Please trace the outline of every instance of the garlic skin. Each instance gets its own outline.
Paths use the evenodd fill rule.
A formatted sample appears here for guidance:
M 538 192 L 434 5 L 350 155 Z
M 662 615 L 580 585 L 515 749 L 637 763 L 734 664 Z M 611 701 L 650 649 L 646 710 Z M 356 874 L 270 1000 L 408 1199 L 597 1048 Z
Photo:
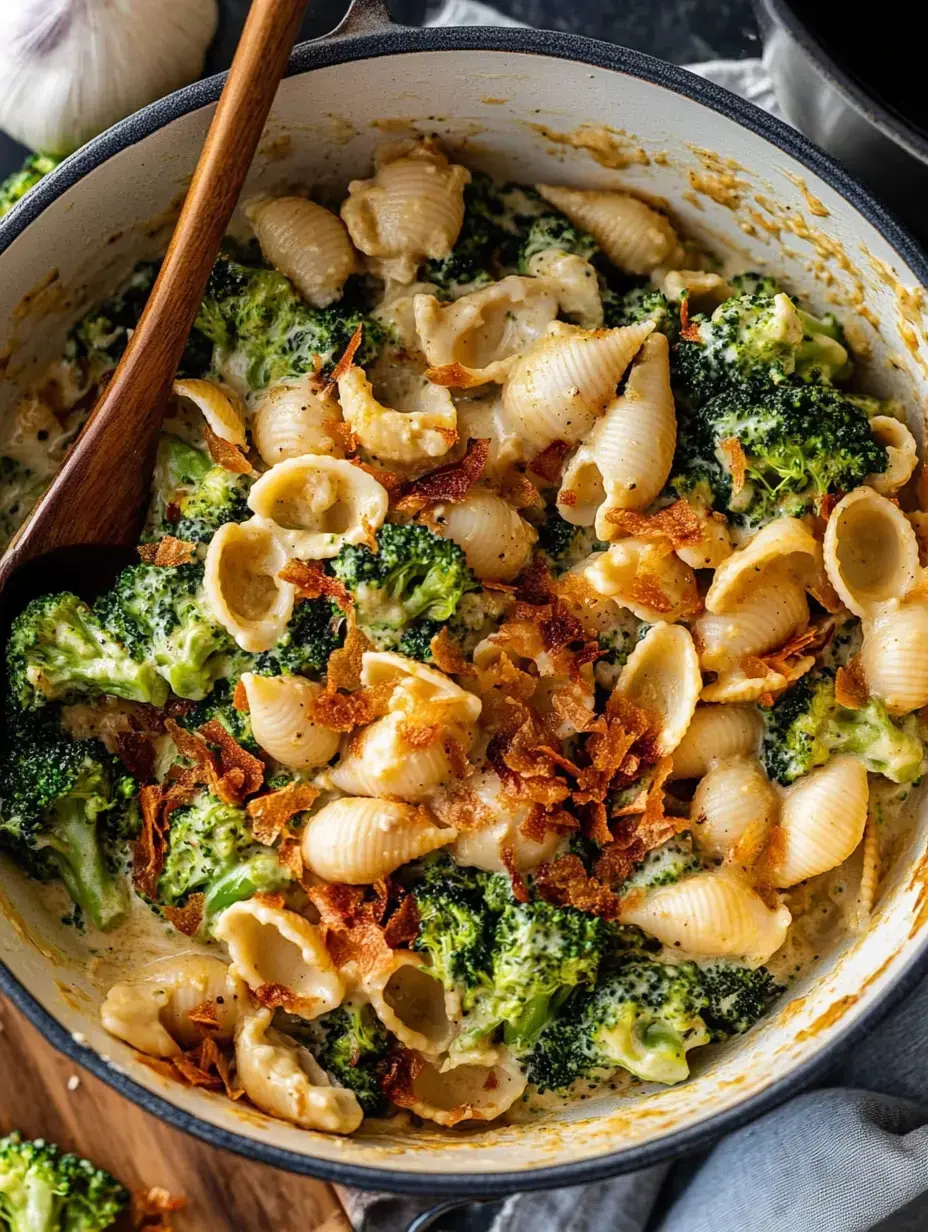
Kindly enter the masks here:
M 218 23 L 218 0 L 1 0 L 0 15 L 0 128 L 32 149 L 56 155 L 66 155 L 120 119 L 199 77 Z

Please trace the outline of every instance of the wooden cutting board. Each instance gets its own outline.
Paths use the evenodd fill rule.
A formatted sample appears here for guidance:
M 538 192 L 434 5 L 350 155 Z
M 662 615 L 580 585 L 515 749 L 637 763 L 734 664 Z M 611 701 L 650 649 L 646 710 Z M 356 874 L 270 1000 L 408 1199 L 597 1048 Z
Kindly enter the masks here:
M 53 1049 L 9 1002 L 0 997 L 0 1136 L 17 1127 L 26 1137 L 45 1137 L 109 1170 L 133 1191 L 159 1186 L 187 1199 L 187 1207 L 173 1219 L 177 1232 L 350 1232 L 349 1221 L 331 1185 L 286 1174 L 208 1146 L 177 1130 L 171 1129 L 118 1094 Z

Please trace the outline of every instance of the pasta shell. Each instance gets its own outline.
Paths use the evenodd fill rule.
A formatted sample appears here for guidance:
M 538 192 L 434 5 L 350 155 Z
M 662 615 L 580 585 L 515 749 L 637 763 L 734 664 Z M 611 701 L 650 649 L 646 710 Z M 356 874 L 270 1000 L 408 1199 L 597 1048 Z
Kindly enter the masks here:
M 337 752 L 340 740 L 339 733 L 314 722 L 312 716 L 314 703 L 323 690 L 321 685 L 298 675 L 274 677 L 258 676 L 249 672 L 242 675 L 241 681 L 246 693 L 254 738 L 262 749 L 277 762 L 290 769 L 312 769 L 326 764 Z
M 565 316 L 585 329 L 598 329 L 603 325 L 604 313 L 597 272 L 591 262 L 577 254 L 566 252 L 556 247 L 537 253 L 529 259 L 527 267 L 529 274 L 537 278 L 545 278 L 554 289 L 560 311 Z
M 772 569 L 755 589 L 749 591 L 723 614 L 718 615 L 707 612 L 694 622 L 694 634 L 700 647 L 700 664 L 706 670 L 723 671 L 736 665 L 747 656 L 760 655 L 784 644 L 792 634 L 808 623 L 809 611 L 804 589 L 800 583 Z
M 554 289 L 543 280 L 512 275 L 445 305 L 432 295 L 416 295 L 414 302 L 415 324 L 422 348 L 430 365 L 438 369 L 460 368 L 459 375 L 447 371 L 442 380 L 466 386 L 504 379 L 514 357 L 540 339 L 557 316 L 558 302 Z
M 824 541 L 824 560 L 829 579 L 846 607 L 860 618 L 873 618 L 888 604 L 901 601 L 915 584 L 919 571 L 918 545 L 915 532 L 898 506 L 865 485 L 852 491 L 837 504 L 827 522 Z
M 777 815 L 778 799 L 776 792 L 756 758 L 738 757 L 716 763 L 699 782 L 691 804 L 692 835 L 698 850 L 717 860 L 727 860 L 746 866 L 751 865 L 760 852 L 770 827 Z
M 605 541 L 620 537 L 620 530 L 609 520 L 612 510 L 647 508 L 662 490 L 670 473 L 676 442 L 676 415 L 670 384 L 668 341 L 664 334 L 653 334 L 646 339 L 630 371 L 625 390 L 608 407 L 565 470 L 557 500 L 558 509 L 564 519 L 576 525 L 595 525 L 596 537 Z
M 803 579 L 819 557 L 820 550 L 813 534 L 806 524 L 794 518 L 781 518 L 765 525 L 745 546 L 732 553 L 717 567 L 705 600 L 706 610 L 711 613 L 722 613 L 730 611 L 750 592 L 762 584 L 761 573 L 776 565 L 779 578 L 788 576 Z
M 465 401 L 459 400 L 457 404 L 459 441 L 482 439 L 489 441 L 489 452 L 484 474 L 488 477 L 505 477 L 510 474 L 513 464 L 522 458 L 522 438 L 509 422 L 505 415 L 499 390 L 494 388 L 490 395 L 481 392 L 481 396 Z
M 303 830 L 301 849 L 304 862 L 310 870 L 327 881 L 358 885 L 367 885 L 387 876 L 401 866 L 453 841 L 457 832 L 452 828 L 438 828 L 424 811 L 402 803 L 381 799 L 346 797 L 331 802 L 310 817 Z
M 537 539 L 537 532 L 511 505 L 499 496 L 485 489 L 473 489 L 464 500 L 453 504 L 438 504 L 431 510 L 429 525 L 439 534 L 457 543 L 464 551 L 468 565 L 480 580 L 509 582 L 518 575 L 531 558 L 533 546 Z
M 464 825 L 448 850 L 458 864 L 491 872 L 507 872 L 502 856 L 504 848 L 510 853 L 512 863 L 519 872 L 528 872 L 552 857 L 563 839 L 556 831 L 548 830 L 540 841 L 527 837 L 521 830 L 533 810 L 531 804 L 517 801 L 503 791 L 499 776 L 492 770 L 482 769 L 461 782 L 459 793 L 452 791 L 447 799 L 437 798 L 432 802 L 433 812 L 452 825 L 462 814 L 466 814 Z
M 887 449 L 888 465 L 882 473 L 868 475 L 866 483 L 880 494 L 888 497 L 892 496 L 904 486 L 912 476 L 918 461 L 916 441 L 906 424 L 893 416 L 880 415 L 870 419 L 870 430 L 874 438 Z
M 373 476 L 347 461 L 322 455 L 307 455 L 278 463 L 256 481 L 249 492 L 248 503 L 253 512 L 271 526 L 288 553 L 303 560 L 332 558 L 346 544 L 364 543 L 383 522 L 388 509 L 389 499 L 387 492 Z
M 800 658 L 794 662 L 787 676 L 766 665 L 762 674 L 749 676 L 742 667 L 735 667 L 719 673 L 715 680 L 704 686 L 701 696 L 701 701 L 713 703 L 735 703 L 756 701 L 766 693 L 778 693 L 809 671 L 815 665 L 815 656 L 809 655 Z
M 269 905 L 254 899 L 234 903 L 221 914 L 213 930 L 214 936 L 227 945 L 234 971 L 261 1000 L 262 989 L 274 988 L 275 1003 L 304 1018 L 312 1019 L 337 1007 L 345 995 L 344 984 L 330 957 L 319 928 L 294 911 Z
M 452 1015 L 458 998 L 447 994 L 441 982 L 429 972 L 427 957 L 404 950 L 394 950 L 390 962 L 384 964 L 364 980 L 363 986 L 380 1021 L 407 1048 L 414 1050 L 431 1059 L 437 1059 L 449 1046 L 457 1028 Z
M 694 874 L 673 884 L 651 890 L 641 899 L 629 894 L 626 901 L 631 900 L 621 913 L 622 922 L 636 925 L 666 945 L 688 954 L 703 957 L 739 956 L 755 966 L 765 962 L 783 945 L 792 916 L 784 903 L 771 910 L 747 883 L 726 870 L 713 870 Z
M 679 558 L 694 569 L 716 569 L 732 554 L 733 546 L 726 518 L 703 509 L 702 514 L 702 535 L 698 543 L 678 546 L 675 550 Z
M 685 734 L 674 753 L 671 779 L 690 779 L 703 778 L 717 761 L 738 757 L 756 755 L 763 732 L 763 719 L 753 706 L 699 704 L 696 708 Z
M 261 458 L 270 467 L 284 460 L 310 454 L 342 457 L 343 451 L 335 431 L 341 422 L 341 414 L 337 401 L 331 396 L 324 397 L 313 388 L 314 376 L 305 376 L 274 385 L 262 396 L 254 408 L 252 430 L 255 446 Z
M 289 558 L 288 550 L 265 524 L 256 518 L 244 523 L 226 523 L 210 539 L 205 562 L 204 589 L 207 602 L 216 621 L 229 632 L 243 651 L 260 654 L 274 646 L 284 631 L 293 611 L 295 587 L 277 576 Z
M 213 957 L 190 954 L 161 960 L 150 965 L 135 979 L 114 984 L 109 990 L 101 1006 L 101 1021 L 106 1031 L 147 1055 L 159 1057 L 175 1056 L 201 1042 L 205 1035 L 220 1041 L 231 1041 L 239 1015 L 248 1005 L 247 989 L 226 964 Z M 208 1000 L 216 1007 L 216 1025 L 207 1032 L 189 1018 L 189 1013 Z
M 414 803 L 424 800 L 432 790 L 451 781 L 458 774 L 459 742 L 451 732 L 442 730 L 439 723 L 430 723 L 427 713 L 412 719 L 400 713 L 393 713 L 375 721 L 358 734 L 345 739 L 340 759 L 328 774 L 328 780 L 339 790 L 361 796 L 387 796 Z
M 734 290 L 728 282 L 718 274 L 695 270 L 671 270 L 664 278 L 662 285 L 663 294 L 670 302 L 677 303 L 687 294 L 691 305 L 695 305 L 697 311 L 702 311 L 703 306 L 715 306 L 734 295 Z
M 244 407 L 237 393 L 228 387 L 209 380 L 191 379 L 179 379 L 174 382 L 172 391 L 175 396 L 193 402 L 201 412 L 206 422 L 215 435 L 242 449 L 247 448 Z
M 383 405 L 374 398 L 372 387 L 362 369 L 352 366 L 337 381 L 344 420 L 354 433 L 363 449 L 375 460 L 405 466 L 431 462 L 445 454 L 457 440 L 457 412 L 448 389 L 410 373 L 415 385 L 413 409 L 399 410 Z
M 474 723 L 482 710 L 480 701 L 439 670 L 394 652 L 384 651 L 366 651 L 362 657 L 361 681 L 365 688 L 391 683 L 395 687 L 390 703 L 390 709 L 399 709 L 411 715 L 420 707 L 434 703 L 443 705 L 451 714 L 452 721 L 460 723 Z
M 503 388 L 503 412 L 512 430 L 522 436 L 525 458 L 531 458 L 557 440 L 572 444 L 583 438 L 612 399 L 618 383 L 632 359 L 655 326 L 649 321 L 622 328 L 591 331 L 555 324 L 536 346 L 519 356 L 511 368 Z
M 861 840 L 866 822 L 868 806 L 868 781 L 866 768 L 853 757 L 836 757 L 798 780 L 784 792 L 779 829 L 771 843 L 770 880 L 774 886 L 788 887 L 836 867 L 852 854 Z
M 271 1026 L 271 1011 L 265 1009 L 243 1017 L 236 1033 L 235 1056 L 237 1077 L 250 1101 L 262 1111 L 306 1129 L 337 1133 L 349 1133 L 358 1128 L 364 1116 L 354 1091 L 334 1086 L 307 1049 Z
M 410 1083 L 404 1105 L 417 1115 L 443 1126 L 452 1127 L 466 1120 L 483 1122 L 492 1121 L 510 1108 L 523 1093 L 527 1084 L 522 1069 L 501 1049 L 500 1061 L 492 1067 L 460 1065 L 444 1072 L 425 1059 Z
M 902 605 L 899 609 L 865 625 L 860 660 L 871 695 L 882 702 L 890 714 L 901 715 L 920 709 L 928 703 L 928 602 L 912 601 Z
M 630 537 L 613 544 L 606 552 L 593 554 L 584 565 L 582 575 L 598 594 L 610 598 L 621 607 L 629 609 L 638 619 L 651 623 L 673 622 L 692 615 L 700 604 L 694 571 L 673 553 L 666 554 L 656 544 Z
M 404 283 L 413 281 L 418 267 L 425 258 L 440 259 L 449 255 L 458 237 L 464 217 L 464 189 L 471 177 L 470 172 L 460 165 L 450 164 L 435 142 L 428 138 L 416 143 L 402 143 L 378 151 L 374 178 L 349 182 L 347 199 L 341 204 L 341 214 L 355 246 L 368 256 L 371 270 L 382 277 Z
M 683 625 L 659 624 L 649 629 L 627 660 L 616 686 L 617 691 L 635 705 L 657 718 L 659 724 L 658 729 L 657 751 L 661 757 L 671 754 L 683 738 L 695 710 L 702 684 L 696 650 L 689 632 Z
M 413 803 L 424 799 L 434 788 L 450 781 L 459 773 L 460 757 L 470 749 L 482 702 L 439 671 L 390 652 L 368 652 L 363 656 L 362 681 L 366 688 L 393 683 L 387 714 L 345 741 L 341 759 L 328 774 L 329 781 L 340 790 L 359 796 L 388 796 Z
M 638 198 L 619 191 L 599 190 L 586 191 L 544 184 L 536 186 L 540 195 L 564 214 L 575 225 L 590 233 L 608 258 L 624 273 L 645 276 L 661 264 L 673 264 L 680 251 L 677 234 L 667 218 Z
M 245 205 L 244 210 L 254 230 L 263 255 L 269 263 L 291 280 L 306 301 L 317 308 L 324 308 L 338 299 L 349 276 L 360 271 L 361 266 L 345 225 L 338 216 L 322 206 L 303 197 L 259 198 Z
M 390 282 L 385 286 L 383 295 L 372 311 L 372 315 L 387 326 L 389 330 L 396 338 L 401 349 L 412 355 L 422 352 L 422 347 L 416 326 L 414 304 L 418 295 L 434 296 L 439 289 L 433 283 L 416 281 L 408 284 Z

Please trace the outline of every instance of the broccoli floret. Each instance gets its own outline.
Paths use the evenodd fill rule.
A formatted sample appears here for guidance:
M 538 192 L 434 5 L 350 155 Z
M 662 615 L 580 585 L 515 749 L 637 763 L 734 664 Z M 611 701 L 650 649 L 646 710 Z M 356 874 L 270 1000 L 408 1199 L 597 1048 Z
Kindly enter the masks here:
M 308 674 L 324 672 L 331 654 L 342 645 L 344 639 L 343 628 L 343 613 L 332 601 L 322 597 L 298 602 L 282 637 L 274 648 L 257 656 L 252 669 L 258 675 Z
M 541 1090 L 564 1090 L 579 1079 L 604 1080 L 620 1067 L 643 1080 L 671 1085 L 688 1077 L 687 1050 L 711 1041 L 703 1016 L 707 1001 L 695 963 L 672 965 L 635 957 L 619 966 L 591 992 L 582 992 L 571 997 L 558 1016 L 541 1035 L 527 1059 L 527 1076 Z
M 73 898 L 101 930 L 112 928 L 124 917 L 129 900 L 118 869 L 121 840 L 131 834 L 135 817 L 133 805 L 138 786 L 98 741 L 69 741 L 60 733 L 55 716 L 35 716 L 23 716 L 11 723 L 7 750 L 0 765 L 0 841 L 30 875 L 42 880 L 60 878 Z
M 765 967 L 753 968 L 729 961 L 720 960 L 700 966 L 700 979 L 707 1001 L 701 1012 L 713 1041 L 721 1041 L 745 1032 L 764 1014 L 782 989 L 771 972 Z
M 486 903 L 486 891 L 489 875 L 476 869 L 460 867 L 446 856 L 438 856 L 424 864 L 422 875 L 414 886 L 419 918 L 419 932 L 413 948 L 430 956 L 432 973 L 450 990 L 460 991 L 465 1008 L 472 1007 L 478 992 L 488 986 L 493 940 L 497 916 Z
M 95 612 L 101 623 L 137 657 L 149 659 L 177 696 L 199 701 L 207 695 L 222 667 L 222 652 L 232 647 L 228 633 L 216 623 L 211 614 L 203 592 L 203 566 L 197 563 L 174 566 L 136 565 L 124 569 L 117 578 L 113 588 L 96 602 Z
M 255 842 L 244 810 L 224 802 L 204 790 L 190 804 L 172 812 L 167 854 L 157 889 L 158 903 L 173 905 L 183 904 L 191 892 L 205 893 L 204 918 L 207 923 L 232 903 L 251 896 L 259 891 L 274 892 L 290 881 L 290 873 L 273 852 Z
M 136 266 L 122 291 L 86 314 L 70 333 L 66 352 L 69 358 L 78 359 L 97 373 L 115 368 L 127 346 L 131 331 L 135 328 L 156 278 L 160 265 L 159 261 L 144 261 Z
M 397 645 L 408 623 L 423 618 L 442 623 L 452 617 L 463 594 L 478 588 L 479 584 L 467 565 L 463 550 L 454 542 L 439 536 L 422 524 L 400 525 L 386 522 L 377 533 L 378 551 L 373 553 L 367 546 L 344 546 L 332 563 L 335 574 L 351 591 L 357 606 L 359 624 L 372 641 L 383 648 Z
M 474 999 L 474 1007 L 451 1048 L 458 1055 L 468 1052 L 502 1026 L 504 1043 L 518 1055 L 526 1053 L 572 989 L 582 984 L 591 984 L 596 980 L 603 944 L 603 920 L 570 907 L 558 907 L 539 899 L 520 904 L 510 898 L 508 888 L 501 879 L 494 879 L 500 896 L 506 895 L 493 935 L 489 985 Z
M 342 303 L 320 310 L 306 304 L 286 277 L 272 269 L 247 267 L 223 255 L 215 263 L 196 321 L 196 328 L 214 344 L 213 366 L 241 390 L 258 391 L 277 381 L 315 371 L 321 361 L 325 371 L 340 357 L 359 324 L 363 326 L 363 341 L 354 361 L 363 366 L 373 360 L 388 340 L 388 330 L 383 324 L 355 309 L 348 310 Z
M 353 1091 L 366 1115 L 380 1115 L 387 1109 L 387 1102 L 381 1091 L 380 1081 L 385 1071 L 389 1037 L 370 1005 L 361 1001 L 348 1000 L 337 1009 L 313 1021 L 310 1029 L 317 1042 L 311 1048 L 318 1062 L 330 1075 L 335 1084 Z
M 656 330 L 666 334 L 671 343 L 675 342 L 679 334 L 680 320 L 678 305 L 671 303 L 661 291 L 643 285 L 621 293 L 607 288 L 602 295 L 605 326 L 609 328 L 631 325 L 650 320 L 654 321 Z
M 431 642 L 443 627 L 441 622 L 428 619 L 422 619 L 409 626 L 404 633 L 398 648 L 400 653 L 410 658 L 427 663 L 432 660 Z
M 461 229 L 451 253 L 445 258 L 427 260 L 420 268 L 417 279 L 434 284 L 440 299 L 451 299 L 488 283 L 496 277 L 494 262 L 496 252 L 506 235 L 502 220 L 504 209 L 498 188 L 489 176 L 475 171 L 464 192 L 465 213 Z
M 195 731 L 210 721 L 218 720 L 242 747 L 255 754 L 260 750 L 255 740 L 249 712 L 237 709 L 233 704 L 234 682 L 226 678 L 219 678 L 210 693 L 184 713 L 178 714 L 177 720 L 182 727 Z
M 648 852 L 622 885 L 623 892 L 637 888 L 643 889 L 674 884 L 689 874 L 701 869 L 701 862 L 694 852 L 691 836 L 684 832 Z
M 869 474 L 883 471 L 887 464 L 886 449 L 873 438 L 866 415 L 835 388 L 819 385 L 769 382 L 764 386 L 734 383 L 696 410 L 682 416 L 670 486 L 680 495 L 698 494 L 748 528 L 758 527 L 779 516 L 800 516 L 817 507 L 827 493 L 852 490 Z M 723 442 L 737 439 L 745 456 L 746 470 L 743 488 L 734 494 Z
M 562 213 L 552 211 L 539 215 L 530 222 L 519 249 L 518 258 L 518 269 L 521 274 L 529 273 L 529 262 L 536 254 L 554 249 L 573 254 L 589 260 L 599 253 L 598 245 L 591 235 L 572 224 Z
M 153 480 L 152 500 L 144 539 L 154 540 L 168 533 L 189 542 L 207 543 L 218 529 L 227 522 L 244 520 L 250 516 L 246 500 L 252 481 L 248 475 L 234 473 L 212 463 L 208 455 L 170 433 L 160 438 Z
M 251 516 L 246 500 L 253 480 L 247 474 L 236 474 L 217 464 L 210 468 L 199 485 L 179 502 L 180 517 L 172 532 L 177 537 L 188 542 L 207 543 L 218 529 L 227 523 L 244 521 Z
M 592 528 L 573 525 L 560 516 L 556 509 L 550 508 L 547 512 L 545 520 L 538 528 L 538 536 L 537 548 L 545 553 L 553 571 L 558 574 L 565 572 L 594 551 L 603 550 L 608 546 L 597 540 Z
M 16 1131 L 0 1140 L 0 1224 L 11 1232 L 102 1232 L 112 1226 L 129 1202 L 129 1192 L 108 1173 L 85 1159 L 62 1151 L 55 1145 L 42 1139 L 26 1140 Z
M 60 163 L 61 158 L 49 154 L 33 153 L 26 158 L 21 168 L 4 179 L 0 185 L 0 218 L 7 214 L 34 186 Z
M 761 293 L 737 295 L 721 303 L 709 317 L 695 316 L 691 322 L 699 337 L 680 340 L 674 354 L 674 377 L 688 405 L 700 406 L 734 382 L 745 382 L 751 388 L 782 384 L 794 375 L 802 381 L 828 385 L 849 375 L 852 367 L 846 350 L 840 340 L 840 328 L 832 315 L 820 320 L 800 310 L 785 293 L 779 292 L 772 296 Z
M 109 694 L 129 700 L 160 705 L 166 700 L 167 688 L 151 664 L 138 661 L 131 657 L 132 648 L 116 640 L 87 604 L 69 591 L 34 599 L 14 621 L 7 647 L 7 666 L 12 700 L 23 709 L 37 709 L 50 701 L 74 699 L 83 695 Z
M 895 724 L 879 701 L 871 699 L 861 709 L 853 710 L 841 706 L 836 702 L 834 675 L 830 670 L 820 669 L 806 674 L 768 708 L 762 708 L 765 725 L 763 759 L 769 776 L 785 785 L 827 761 L 831 755 L 839 753 L 857 757 L 870 773 L 881 774 L 897 783 L 912 782 L 922 771 L 924 748 L 913 723 Z

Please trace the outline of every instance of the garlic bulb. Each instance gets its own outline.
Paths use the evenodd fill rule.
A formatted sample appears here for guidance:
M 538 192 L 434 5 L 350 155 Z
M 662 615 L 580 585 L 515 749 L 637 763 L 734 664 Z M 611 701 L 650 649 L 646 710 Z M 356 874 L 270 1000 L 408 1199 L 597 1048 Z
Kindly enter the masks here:
M 0 15 L 0 127 L 32 149 L 65 155 L 120 119 L 198 77 L 218 23 L 218 0 L 1 0 Z

